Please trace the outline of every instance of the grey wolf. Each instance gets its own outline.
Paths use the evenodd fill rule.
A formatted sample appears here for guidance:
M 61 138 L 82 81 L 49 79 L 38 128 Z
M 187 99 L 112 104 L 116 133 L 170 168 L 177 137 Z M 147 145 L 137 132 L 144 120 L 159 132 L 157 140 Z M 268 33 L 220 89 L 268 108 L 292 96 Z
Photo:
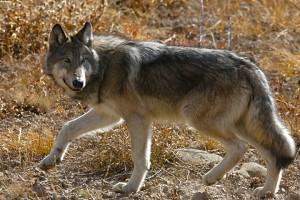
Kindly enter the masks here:
M 56 24 L 51 31 L 49 41 L 49 50 L 45 58 L 44 72 L 53 78 L 56 83 L 63 88 L 68 95 L 89 105 L 91 109 L 80 117 L 66 123 L 61 130 L 51 151 L 41 162 L 39 166 L 43 169 L 49 169 L 62 160 L 70 142 L 83 134 L 103 128 L 112 127 L 125 121 L 131 138 L 132 148 L 132 158 L 134 165 L 133 173 L 128 183 L 117 183 L 112 190 L 127 193 L 139 191 L 142 185 L 150 165 L 151 127 L 151 121 L 167 121 L 188 124 L 203 133 L 219 141 L 226 149 L 226 154 L 223 160 L 202 177 L 202 183 L 209 186 L 219 180 L 238 163 L 247 150 L 249 144 L 256 148 L 264 160 L 268 171 L 265 183 L 263 187 L 256 188 L 253 194 L 259 196 L 277 193 L 283 169 L 293 161 L 296 153 L 295 143 L 288 130 L 280 119 L 267 79 L 261 69 L 252 61 L 231 51 L 169 46 L 152 42 L 139 42 L 129 41 L 111 36 L 93 36 L 92 26 L 88 21 L 78 33 L 70 37 L 65 33 L 61 25 Z

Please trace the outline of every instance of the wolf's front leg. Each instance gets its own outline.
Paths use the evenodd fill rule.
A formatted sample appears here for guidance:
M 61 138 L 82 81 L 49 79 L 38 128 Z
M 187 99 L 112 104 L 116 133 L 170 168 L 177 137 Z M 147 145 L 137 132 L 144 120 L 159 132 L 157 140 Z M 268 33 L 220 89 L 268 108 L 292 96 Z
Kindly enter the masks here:
M 127 125 L 131 140 L 132 150 L 132 156 L 134 167 L 132 175 L 128 183 L 121 182 L 117 184 L 112 189 L 117 192 L 128 193 L 135 192 L 139 191 L 143 183 L 146 176 L 147 172 L 150 167 L 150 157 L 151 139 L 152 135 L 151 130 L 150 123 L 142 117 L 138 115 L 136 115 L 126 120 Z
M 68 122 L 64 125 L 57 138 L 53 148 L 48 156 L 47 156 L 40 162 L 39 167 L 44 170 L 46 170 L 54 167 L 56 163 L 60 163 L 63 158 L 69 144 L 72 140 L 84 134 L 100 128 L 103 128 L 114 125 L 121 121 L 121 118 L 116 116 L 105 113 L 100 112 L 92 109 L 80 117 Z

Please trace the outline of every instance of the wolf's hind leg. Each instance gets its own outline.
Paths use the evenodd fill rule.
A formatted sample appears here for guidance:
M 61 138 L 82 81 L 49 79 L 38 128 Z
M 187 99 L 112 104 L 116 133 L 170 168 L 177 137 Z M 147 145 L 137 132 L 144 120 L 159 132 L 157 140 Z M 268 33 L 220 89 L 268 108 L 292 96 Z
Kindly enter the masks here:
M 125 119 L 131 139 L 132 155 L 134 166 L 133 172 L 130 179 L 127 183 L 121 182 L 116 184 L 112 189 L 117 192 L 128 193 L 135 192 L 139 191 L 143 183 L 146 176 L 147 172 L 150 167 L 150 158 L 151 138 L 152 136 L 150 123 L 141 116 L 135 115 L 127 119 Z
M 253 196 L 262 197 L 266 196 L 264 195 L 269 195 L 274 196 L 277 191 L 278 191 L 280 182 L 282 177 L 283 167 L 279 166 L 277 163 L 278 155 L 274 154 L 268 147 L 264 146 L 257 141 L 253 140 L 249 143 L 257 149 L 264 160 L 266 164 L 267 172 L 266 180 L 264 185 L 265 186 L 256 188 L 253 193 Z M 283 152 L 286 147 L 282 146 L 282 150 Z M 270 140 L 274 139 L 275 138 L 270 138 Z
M 288 130 L 284 126 L 277 118 L 273 113 L 268 113 L 270 114 L 264 122 L 257 120 L 257 117 L 252 117 L 250 122 L 248 122 L 248 126 L 240 124 L 238 127 L 241 134 L 240 136 L 249 142 L 260 154 L 266 163 L 267 173 L 266 179 L 265 183 L 263 187 L 259 187 L 255 189 L 253 194 L 254 196 L 263 197 L 266 195 L 270 195 L 274 196 L 277 191 L 278 191 L 283 169 L 289 165 L 292 161 L 295 156 L 295 145 L 293 140 Z
M 55 164 L 60 162 L 63 158 L 69 144 L 72 140 L 84 134 L 100 128 L 104 128 L 113 125 L 117 123 L 121 120 L 120 117 L 115 116 L 104 113 L 92 109 L 80 117 L 79 117 L 66 123 L 63 127 L 58 136 L 54 145 L 54 146 L 48 156 L 47 156 L 40 162 L 39 167 L 44 170 L 50 169 L 55 166 Z
M 223 178 L 227 172 L 231 170 L 241 159 L 247 150 L 247 143 L 241 140 L 236 137 L 228 139 L 224 140 L 218 140 L 225 146 L 226 150 L 226 154 L 222 161 L 217 165 L 210 170 L 209 172 L 204 175 L 202 179 L 202 183 L 206 185 L 211 185 L 215 183 L 217 181 Z
M 254 190 L 253 195 L 253 196 L 262 197 L 263 197 L 268 194 L 272 196 L 274 196 L 277 191 L 278 191 L 280 182 L 282 175 L 283 170 L 276 167 L 275 162 L 271 162 L 267 164 L 267 175 L 265 184 L 263 187 L 259 187 Z
M 267 173 L 265 184 L 263 187 L 259 187 L 254 190 L 253 195 L 254 196 L 263 197 L 268 194 L 273 196 L 278 190 L 282 174 L 282 169 L 276 165 L 276 157 L 269 149 L 258 142 L 259 141 L 249 140 L 250 144 L 256 148 L 266 163 Z

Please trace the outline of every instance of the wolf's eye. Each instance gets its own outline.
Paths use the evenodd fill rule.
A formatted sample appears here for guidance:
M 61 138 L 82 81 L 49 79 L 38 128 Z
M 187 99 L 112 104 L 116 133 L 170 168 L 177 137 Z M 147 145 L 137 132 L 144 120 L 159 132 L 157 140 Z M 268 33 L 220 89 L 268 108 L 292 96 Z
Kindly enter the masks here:
M 70 63 L 70 59 L 68 58 L 64 58 L 63 60 L 65 61 L 63 62 Z
M 83 57 L 81 63 L 83 63 L 87 60 L 86 57 Z

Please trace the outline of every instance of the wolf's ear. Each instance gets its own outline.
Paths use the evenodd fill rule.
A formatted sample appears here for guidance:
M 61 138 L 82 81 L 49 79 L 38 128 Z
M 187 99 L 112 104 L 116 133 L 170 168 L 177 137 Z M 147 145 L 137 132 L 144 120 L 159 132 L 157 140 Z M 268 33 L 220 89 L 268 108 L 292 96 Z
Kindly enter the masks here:
M 93 40 L 92 26 L 90 22 L 86 22 L 83 28 L 78 32 L 77 36 L 80 41 L 86 45 L 86 46 L 91 47 Z
M 50 51 L 60 46 L 68 40 L 68 38 L 66 34 L 61 26 L 62 25 L 57 24 L 55 25 L 54 25 L 50 34 L 49 45 L 49 47 Z

